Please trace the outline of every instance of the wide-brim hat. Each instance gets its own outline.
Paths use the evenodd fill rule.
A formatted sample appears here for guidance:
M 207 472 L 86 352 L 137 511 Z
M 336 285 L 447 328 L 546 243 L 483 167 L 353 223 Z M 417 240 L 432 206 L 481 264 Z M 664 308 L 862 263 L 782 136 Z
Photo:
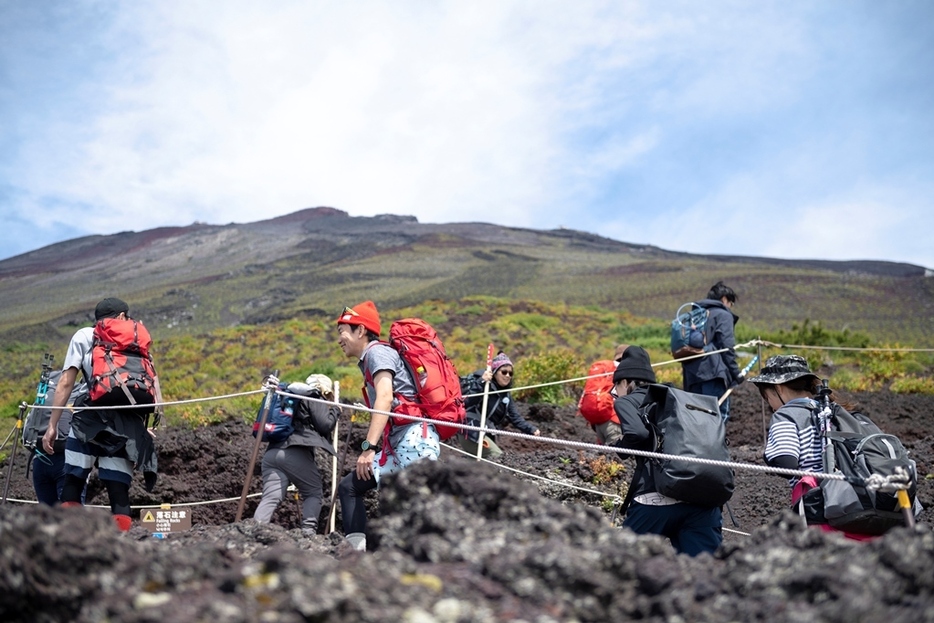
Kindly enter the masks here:
M 798 378 L 807 377 L 820 378 L 810 370 L 805 359 L 796 355 L 774 355 L 767 360 L 759 375 L 748 379 L 752 384 L 770 384 L 774 385 L 787 383 Z
M 310 387 L 319 391 L 322 396 L 333 396 L 333 382 L 328 376 L 321 374 L 312 374 L 307 377 L 305 383 Z

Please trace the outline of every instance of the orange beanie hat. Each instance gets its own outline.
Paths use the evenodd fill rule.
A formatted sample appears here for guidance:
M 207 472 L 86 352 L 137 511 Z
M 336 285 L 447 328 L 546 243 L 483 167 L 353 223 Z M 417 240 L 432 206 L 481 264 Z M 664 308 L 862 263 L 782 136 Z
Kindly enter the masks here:
M 345 307 L 341 314 L 337 320 L 337 324 L 358 325 L 364 326 L 367 330 L 379 335 L 381 332 L 381 324 L 379 314 L 374 303 L 368 300 L 353 307 Z

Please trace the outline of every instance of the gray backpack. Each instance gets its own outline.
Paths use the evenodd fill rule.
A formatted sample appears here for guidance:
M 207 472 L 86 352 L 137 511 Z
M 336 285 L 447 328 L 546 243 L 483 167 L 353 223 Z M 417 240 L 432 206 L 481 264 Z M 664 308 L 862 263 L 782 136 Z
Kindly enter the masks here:
M 659 453 L 724 461 L 731 461 L 725 438 L 725 423 L 720 414 L 718 402 L 715 397 L 685 392 L 666 385 L 650 385 L 641 408 L 643 419 L 655 437 L 655 451 Z M 674 459 L 647 459 L 645 465 L 651 471 L 658 493 L 687 503 L 708 507 L 721 507 L 731 498 L 734 490 L 734 474 L 732 468 Z
M 823 458 L 824 473 L 835 473 L 845 476 L 846 480 L 821 479 L 819 485 L 802 496 L 805 516 L 809 523 L 826 523 L 840 530 L 867 535 L 880 535 L 893 527 L 906 525 L 894 491 L 880 491 L 866 486 L 865 481 L 873 475 L 885 477 L 894 474 L 898 468 L 902 469 L 909 479 L 907 492 L 912 505 L 916 505 L 917 474 L 915 461 L 910 458 L 907 450 L 896 436 L 884 433 L 867 417 L 858 413 L 851 414 L 837 404 L 831 404 L 830 430 L 823 433 L 827 443 Z M 820 414 L 814 412 L 815 424 L 820 430 Z
M 24 447 L 32 449 L 37 448 L 40 440 L 46 432 L 51 416 L 51 410 L 57 386 L 62 373 L 61 370 L 53 370 L 48 373 L 47 386 L 43 403 L 48 406 L 30 408 L 23 425 L 22 440 Z M 70 429 L 72 414 L 70 410 L 64 409 L 58 424 L 58 440 L 64 440 Z M 87 393 L 87 384 L 83 381 L 76 382 L 68 402 L 73 403 L 80 396 Z

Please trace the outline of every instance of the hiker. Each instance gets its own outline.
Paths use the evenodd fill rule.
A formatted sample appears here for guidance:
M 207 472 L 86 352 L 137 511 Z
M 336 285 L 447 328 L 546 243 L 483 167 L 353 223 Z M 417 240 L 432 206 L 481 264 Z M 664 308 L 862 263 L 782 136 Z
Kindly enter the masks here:
M 602 360 L 594 362 L 588 371 L 588 378 L 578 406 L 578 411 L 589 423 L 597 435 L 599 444 L 611 445 L 618 441 L 621 435 L 619 420 L 615 410 L 615 400 L 614 383 L 612 378 L 625 352 L 629 348 L 629 344 L 618 344 L 612 360 Z M 652 378 L 650 382 L 654 382 L 654 372 Z
M 72 411 L 68 409 L 63 410 L 57 425 L 57 435 L 53 444 L 54 452 L 48 454 L 43 451 L 41 438 L 36 440 L 37 435 L 44 435 L 51 415 L 51 408 L 47 406 L 33 408 L 27 418 L 26 427 L 33 437 L 29 447 L 33 447 L 34 458 L 32 463 L 33 477 L 33 485 L 38 503 L 53 506 L 61 502 L 61 496 L 65 481 L 65 442 L 71 427 Z M 87 397 L 87 384 L 83 382 L 76 382 L 67 402 L 73 403 L 80 398 Z M 56 370 L 51 372 L 48 383 L 49 389 L 56 389 L 62 372 Z M 86 489 L 82 489 L 81 501 L 84 502 Z
M 769 358 L 758 376 L 749 379 L 757 388 L 762 398 L 772 411 L 764 457 L 767 464 L 774 467 L 819 473 L 825 470 L 823 451 L 824 440 L 817 415 L 823 406 L 817 399 L 821 385 L 819 377 L 810 370 L 806 360 L 798 355 L 777 355 Z M 832 527 L 824 517 L 825 505 L 831 502 L 824 494 L 804 498 L 807 492 L 821 484 L 813 477 L 791 478 L 789 482 L 792 488 L 791 503 L 801 512 L 808 524 L 828 532 L 839 532 L 853 540 L 869 540 L 874 536 L 856 531 L 846 531 Z M 834 431 L 844 425 L 854 433 L 872 434 L 881 432 L 869 419 L 855 411 L 854 406 L 837 404 L 831 392 L 830 401 Z M 885 457 L 894 451 L 895 440 L 886 446 Z M 915 512 L 920 508 L 915 497 Z M 815 508 L 815 499 L 819 502 Z
M 364 398 L 368 407 L 376 411 L 371 413 L 369 426 L 353 471 L 342 479 L 338 488 L 345 537 L 354 549 L 365 550 L 366 544 L 365 532 L 367 519 L 364 496 L 367 492 L 377 488 L 382 477 L 399 471 L 419 460 L 437 460 L 440 453 L 440 439 L 434 425 L 400 418 L 392 418 L 385 413 L 395 411 L 403 400 L 414 401 L 417 393 L 413 378 L 395 349 L 380 340 L 381 322 L 376 306 L 372 301 L 366 301 L 353 307 L 345 307 L 336 321 L 338 332 L 338 344 L 346 356 L 356 358 L 364 379 Z
M 149 415 L 154 407 L 118 409 L 76 409 L 80 407 L 100 405 L 104 402 L 117 403 L 123 398 L 122 391 L 116 390 L 102 399 L 94 400 L 89 396 L 78 400 L 65 446 L 65 480 L 61 495 L 62 507 L 82 506 L 82 494 L 92 467 L 97 464 L 99 477 L 107 490 L 114 521 L 121 531 L 128 531 L 131 526 L 129 490 L 134 468 L 144 472 L 146 490 L 151 491 L 155 487 L 157 462 L 153 430 L 148 428 Z M 54 398 L 50 422 L 41 442 L 46 453 L 54 455 L 59 422 L 80 370 L 89 386 L 93 387 L 93 355 L 96 328 L 80 328 L 71 338 Z M 98 324 L 109 319 L 129 320 L 129 307 L 124 301 L 113 297 L 100 300 L 95 309 L 95 319 Z M 138 404 L 150 404 L 161 399 L 154 373 L 155 393 L 149 396 L 138 394 L 134 397 Z
M 696 302 L 697 305 L 708 310 L 709 314 L 705 325 L 706 346 L 705 350 L 712 351 L 727 349 L 725 352 L 692 359 L 682 362 L 683 388 L 688 392 L 712 396 L 719 398 L 725 394 L 726 390 L 743 382 L 733 349 L 735 345 L 734 327 L 740 318 L 731 311 L 736 301 L 736 292 L 719 280 L 709 291 L 706 299 Z M 720 406 L 721 415 L 726 421 L 729 417 L 730 398 L 727 397 Z
M 294 430 L 285 440 L 269 443 L 262 459 L 262 497 L 252 517 L 259 523 L 269 523 L 275 510 L 284 498 L 289 484 L 295 484 L 302 499 L 302 516 L 301 527 L 303 535 L 312 536 L 317 533 L 318 521 L 322 506 L 323 483 L 320 471 L 315 460 L 315 448 L 320 448 L 336 457 L 336 451 L 325 435 L 334 428 L 340 413 L 338 408 L 313 400 L 299 400 L 292 419 Z M 288 393 L 333 401 L 333 382 L 327 375 L 312 374 L 303 382 L 290 383 L 284 390 Z M 269 375 L 264 381 L 264 388 L 276 390 L 279 386 L 279 379 Z
M 480 427 L 485 383 L 490 382 L 487 404 L 485 427 L 492 429 L 502 429 L 507 422 L 524 434 L 540 436 L 540 430 L 521 416 L 509 391 L 515 374 L 513 362 L 501 351 L 492 360 L 490 371 L 479 370 L 462 379 L 462 390 L 465 397 L 465 404 L 467 424 Z M 494 458 L 502 455 L 502 450 L 496 443 L 496 434 L 486 433 L 484 437 L 482 456 L 486 458 Z M 466 430 L 464 435 L 458 436 L 460 447 L 476 456 L 479 431 Z
M 668 538 L 677 552 L 694 556 L 703 552 L 714 552 L 722 542 L 722 515 L 719 507 L 707 507 L 683 502 L 657 493 L 651 469 L 647 468 L 646 459 L 637 456 L 635 476 L 630 488 L 631 501 L 623 525 L 638 534 L 657 534 Z M 629 346 L 624 352 L 613 376 L 615 400 L 614 406 L 620 425 L 607 427 L 597 433 L 603 443 L 617 447 L 655 452 L 652 433 L 641 415 L 643 402 L 648 394 L 648 386 L 657 382 L 648 353 L 640 346 Z

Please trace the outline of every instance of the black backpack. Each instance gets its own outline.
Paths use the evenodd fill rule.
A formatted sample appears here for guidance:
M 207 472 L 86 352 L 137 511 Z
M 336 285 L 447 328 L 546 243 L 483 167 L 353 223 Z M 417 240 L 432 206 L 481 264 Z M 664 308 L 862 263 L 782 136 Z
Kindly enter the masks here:
M 880 535 L 894 527 L 906 525 L 895 491 L 880 491 L 866 485 L 866 480 L 874 475 L 885 477 L 895 474 L 898 467 L 909 477 L 908 490 L 909 499 L 914 506 L 917 489 L 917 473 L 915 461 L 909 458 L 909 454 L 897 436 L 884 433 L 867 417 L 858 413 L 851 414 L 838 405 L 831 403 L 830 430 L 822 433 L 827 443 L 823 457 L 823 471 L 827 473 L 843 475 L 847 480 L 821 479 L 818 486 L 806 492 L 802 497 L 805 515 L 809 523 L 826 523 L 839 530 L 867 535 Z M 820 409 L 812 414 L 820 431 Z
M 654 384 L 649 386 L 640 410 L 644 422 L 654 437 L 653 452 L 688 457 L 694 457 L 729 462 L 730 457 L 725 438 L 725 422 L 720 414 L 716 397 L 685 392 L 666 385 Z M 639 461 L 643 469 L 649 469 L 658 493 L 688 503 L 706 507 L 718 507 L 724 505 L 732 496 L 734 489 L 734 474 L 731 468 L 675 459 L 648 458 Z M 632 485 L 639 477 L 638 470 Z M 635 488 L 630 484 L 630 492 Z

